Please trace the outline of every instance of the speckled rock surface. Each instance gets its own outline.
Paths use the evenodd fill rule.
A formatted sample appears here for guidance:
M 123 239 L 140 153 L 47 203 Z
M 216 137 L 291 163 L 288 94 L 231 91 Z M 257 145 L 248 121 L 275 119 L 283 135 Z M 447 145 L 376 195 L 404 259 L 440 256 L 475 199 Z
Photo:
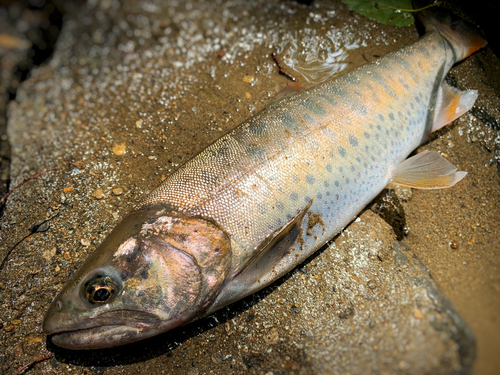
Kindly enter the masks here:
M 482 334 L 478 340 L 479 357 L 493 358 L 489 350 L 499 342 L 491 333 L 499 326 L 493 312 L 498 303 L 499 187 L 495 151 L 499 120 L 498 97 L 487 84 L 481 60 L 475 55 L 450 72 L 456 86 L 480 90 L 475 111 L 433 137 L 425 148 L 442 151 L 449 160 L 469 174 L 462 184 L 444 191 L 420 192 L 398 197 L 409 231 L 403 241 L 397 241 L 393 229 L 371 211 L 365 211 L 330 246 L 276 284 L 203 320 L 136 344 L 104 351 L 75 352 L 59 349 L 46 340 L 41 328 L 44 312 L 67 278 L 137 202 L 184 162 L 266 104 L 288 81 L 278 73 L 270 54 L 277 46 L 284 62 L 300 80 L 319 81 L 327 74 L 351 69 L 419 38 L 414 28 L 397 29 L 377 24 L 350 12 L 342 4 L 317 1 L 311 8 L 295 3 L 267 1 L 135 3 L 89 2 L 88 7 L 66 21 L 53 58 L 23 83 L 9 109 L 9 137 L 12 147 L 11 179 L 13 187 L 30 175 L 58 167 L 25 184 L 8 199 L 0 232 L 2 268 L 0 272 L 0 369 L 7 375 L 29 361 L 52 352 L 56 357 L 35 366 L 31 373 L 256 373 L 436 373 L 468 373 L 475 354 L 474 335 L 445 296 L 449 297 L 474 330 Z M 482 362 L 479 372 L 488 373 L 493 360 Z M 308 75 L 310 66 L 324 74 Z

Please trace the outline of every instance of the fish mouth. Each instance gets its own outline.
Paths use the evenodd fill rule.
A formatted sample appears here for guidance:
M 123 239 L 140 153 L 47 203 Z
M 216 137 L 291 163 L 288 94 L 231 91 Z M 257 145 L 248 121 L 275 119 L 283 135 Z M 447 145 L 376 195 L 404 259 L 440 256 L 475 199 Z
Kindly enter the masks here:
M 113 325 L 103 325 L 70 331 L 66 331 L 54 333 L 50 336 L 53 343 L 58 346 L 66 349 L 77 350 L 86 350 L 103 349 L 135 342 L 155 335 L 160 332 L 154 327 L 137 327 L 115 324 Z
M 56 345 L 67 349 L 78 350 L 85 350 L 100 349 L 127 344 L 153 336 L 161 332 L 162 320 L 155 315 L 150 313 L 140 311 L 128 310 L 122 310 L 118 311 L 108 312 L 103 313 L 92 319 L 77 321 L 70 319 L 66 316 L 52 316 L 44 321 L 44 329 L 45 333 L 51 336 L 52 342 Z

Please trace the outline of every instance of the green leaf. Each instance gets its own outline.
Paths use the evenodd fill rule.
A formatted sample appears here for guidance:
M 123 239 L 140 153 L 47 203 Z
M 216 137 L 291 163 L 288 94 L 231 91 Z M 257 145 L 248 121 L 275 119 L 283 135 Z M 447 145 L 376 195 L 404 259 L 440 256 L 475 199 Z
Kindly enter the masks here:
M 413 25 L 414 20 L 412 13 L 403 10 L 411 10 L 412 8 L 411 0 L 383 0 L 379 1 L 371 0 L 342 0 L 349 8 L 367 17 L 384 24 L 404 27 Z

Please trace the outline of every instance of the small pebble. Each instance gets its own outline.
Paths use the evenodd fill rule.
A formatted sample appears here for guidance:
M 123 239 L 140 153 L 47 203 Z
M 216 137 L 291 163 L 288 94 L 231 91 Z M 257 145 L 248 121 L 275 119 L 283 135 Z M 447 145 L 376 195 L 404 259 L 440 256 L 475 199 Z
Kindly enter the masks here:
M 81 244 L 86 247 L 89 246 L 90 246 L 91 242 L 89 239 L 84 238 L 83 237 L 80 241 Z
M 49 260 L 55 256 L 56 254 L 57 248 L 55 247 L 52 248 L 43 252 L 42 255 L 44 259 Z
M 457 241 L 453 240 L 452 240 L 450 244 L 450 247 L 455 250 L 459 248 L 459 245 Z
M 103 199 L 104 197 L 104 193 L 102 189 L 98 189 L 96 190 L 92 193 L 92 195 L 93 197 L 99 200 Z
M 112 150 L 115 155 L 121 155 L 125 154 L 126 150 L 126 144 L 124 143 L 119 143 L 114 145 Z
M 123 193 L 123 189 L 119 187 L 118 188 L 114 188 L 112 191 L 112 193 L 116 196 L 118 196 L 122 194 Z
M 143 124 L 142 120 L 137 120 L 135 124 L 137 128 L 142 128 L 142 124 Z
M 373 280 L 369 280 L 367 283 L 367 287 L 373 290 L 374 289 L 378 286 L 377 285 L 375 281 Z
M 254 80 L 254 76 L 249 75 L 245 75 L 243 78 L 243 81 L 246 83 L 252 83 Z
M 216 364 L 220 364 L 222 362 L 223 358 L 221 354 L 217 352 L 215 352 L 214 354 L 213 352 L 211 359 L 212 357 L 212 361 Z
M 413 316 L 418 319 L 423 319 L 424 316 L 421 310 L 417 308 L 413 313 Z

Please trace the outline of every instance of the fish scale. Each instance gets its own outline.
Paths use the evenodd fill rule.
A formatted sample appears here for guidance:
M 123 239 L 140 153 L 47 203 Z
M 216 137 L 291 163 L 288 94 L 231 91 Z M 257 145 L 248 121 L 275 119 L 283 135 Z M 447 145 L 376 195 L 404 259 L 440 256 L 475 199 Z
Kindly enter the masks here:
M 371 62 L 343 76 L 277 100 L 215 142 L 171 175 L 136 207 L 111 233 L 66 285 L 51 305 L 44 321 L 44 330 L 56 345 L 74 349 L 104 348 L 136 341 L 168 330 L 211 313 L 266 286 L 302 262 L 341 230 L 390 182 L 423 189 L 451 187 L 465 176 L 436 152 L 423 152 L 406 159 L 432 132 L 457 118 L 471 108 L 477 96 L 474 90 L 462 92 L 448 86 L 443 80 L 451 66 L 483 46 L 485 42 L 461 23 L 442 24 L 431 19 L 425 27 L 431 31 L 413 45 Z

